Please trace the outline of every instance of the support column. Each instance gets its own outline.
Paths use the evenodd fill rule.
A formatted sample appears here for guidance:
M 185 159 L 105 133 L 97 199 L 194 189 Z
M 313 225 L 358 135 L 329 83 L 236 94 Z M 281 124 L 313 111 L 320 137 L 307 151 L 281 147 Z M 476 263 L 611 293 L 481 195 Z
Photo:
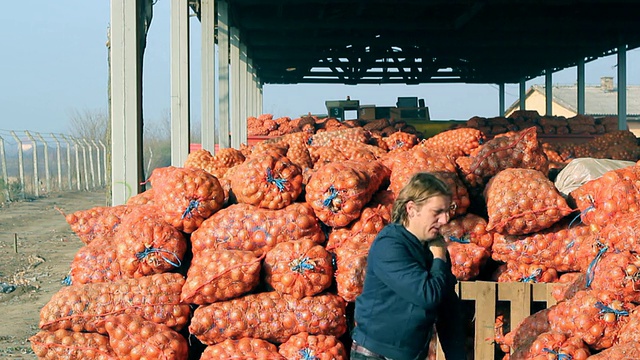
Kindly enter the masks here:
M 500 117 L 504 117 L 505 113 L 505 83 L 500 83 L 498 84 L 499 88 L 499 115 Z
M 218 86 L 219 92 L 219 128 L 218 132 L 220 148 L 230 148 L 230 142 L 229 133 L 230 131 L 230 115 L 229 111 L 230 101 L 229 90 L 230 86 L 229 81 L 229 26 L 228 5 L 226 1 L 222 0 L 218 2 L 218 52 L 219 74 Z
M 553 111 L 552 107 L 553 107 L 552 74 L 552 69 L 546 69 L 545 72 L 545 115 L 549 116 L 553 115 Z
M 190 134 L 190 75 L 189 54 L 190 50 L 189 41 L 189 7 L 188 0 L 171 0 L 170 10 L 171 14 L 170 19 L 171 44 L 170 48 L 171 58 L 171 130 L 171 164 L 174 166 L 183 166 L 189 152 Z
M 142 92 L 140 79 L 141 71 L 138 61 L 140 36 L 144 36 L 138 31 L 137 10 L 144 0 L 111 0 L 111 95 L 112 165 L 112 205 L 120 205 L 125 203 L 129 197 L 140 192 L 142 179 Z
M 618 47 L 618 64 L 617 68 L 618 82 L 618 89 L 617 93 L 618 97 L 618 130 L 627 130 L 627 84 L 626 73 L 627 75 L 626 66 L 626 54 L 627 48 L 626 44 Z
M 248 68 L 248 60 L 247 47 L 245 43 L 241 41 L 240 44 L 240 54 L 239 85 L 239 139 L 240 143 L 244 143 L 247 144 L 247 116 L 249 108 L 248 95 L 249 84 L 248 83 L 249 79 Z
M 522 110 L 526 110 L 526 80 L 523 76 L 520 81 L 519 86 L 519 109 Z
M 231 91 L 231 122 L 230 126 L 231 146 L 236 149 L 240 148 L 241 141 L 240 136 L 240 76 L 241 70 L 240 59 L 240 36 L 238 28 L 234 27 L 230 27 L 230 51 L 231 85 L 230 83 Z
M 216 11 L 215 0 L 201 0 L 201 52 L 201 69 L 202 73 L 201 104 L 201 136 L 202 148 L 208 150 L 213 153 L 215 150 L 216 134 L 215 123 L 215 115 L 217 103 L 216 89 L 215 46 L 215 27 Z
M 577 68 L 577 110 L 578 114 L 585 114 L 585 61 L 583 57 L 578 61 Z

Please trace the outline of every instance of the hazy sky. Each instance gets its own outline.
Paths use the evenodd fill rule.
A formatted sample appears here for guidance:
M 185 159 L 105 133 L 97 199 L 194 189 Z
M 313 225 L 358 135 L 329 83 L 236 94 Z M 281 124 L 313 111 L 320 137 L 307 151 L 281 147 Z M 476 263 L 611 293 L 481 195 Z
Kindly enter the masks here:
M 0 129 L 69 133 L 68 117 L 72 111 L 107 111 L 107 31 L 110 20 L 110 0 L 33 0 L 29 2 L 5 0 L 0 3 Z M 454 119 L 465 120 L 475 115 L 489 117 L 498 115 L 498 91 L 496 85 L 435 84 L 425 85 L 347 85 L 264 85 L 264 112 L 293 117 L 308 113 L 327 113 L 323 101 L 350 98 L 360 100 L 361 105 L 395 106 L 397 96 L 414 96 L 425 99 L 432 119 Z M 167 115 L 170 107 L 169 0 L 159 0 L 154 7 L 154 15 L 145 52 L 143 106 L 146 121 L 156 121 Z M 191 21 L 192 50 L 192 119 L 199 120 L 200 116 L 200 25 L 194 16 Z M 617 84 L 616 56 L 609 56 L 586 65 L 586 84 L 598 84 L 601 76 L 612 76 Z M 634 50 L 627 53 L 627 84 L 640 84 L 640 50 Z M 572 68 L 553 74 L 553 84 L 570 84 L 576 82 L 576 69 Z M 506 89 L 507 107 L 518 98 L 518 84 L 507 84 Z M 526 84 L 544 83 L 544 78 L 536 78 Z

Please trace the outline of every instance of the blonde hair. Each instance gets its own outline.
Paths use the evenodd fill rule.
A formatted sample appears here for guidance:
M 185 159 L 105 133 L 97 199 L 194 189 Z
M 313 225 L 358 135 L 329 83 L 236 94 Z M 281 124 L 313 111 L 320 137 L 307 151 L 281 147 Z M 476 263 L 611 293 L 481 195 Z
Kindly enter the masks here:
M 412 201 L 419 206 L 423 204 L 429 199 L 436 196 L 452 196 L 452 191 L 446 183 L 432 174 L 427 172 L 420 172 L 413 175 L 405 186 L 401 190 L 393 205 L 391 222 L 399 223 L 406 225 L 408 220 L 408 216 L 406 208 L 407 203 Z

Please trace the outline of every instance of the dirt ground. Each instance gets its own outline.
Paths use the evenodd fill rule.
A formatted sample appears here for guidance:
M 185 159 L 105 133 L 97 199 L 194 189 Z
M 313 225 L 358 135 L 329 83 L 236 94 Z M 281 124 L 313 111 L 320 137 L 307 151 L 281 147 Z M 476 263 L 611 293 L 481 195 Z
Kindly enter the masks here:
M 56 208 L 68 213 L 107 204 L 104 190 L 93 192 L 73 192 L 54 194 L 33 201 L 8 203 L 0 208 L 0 291 L 4 283 L 16 286 L 15 290 L 9 293 L 0 293 L 0 359 L 37 359 L 27 339 L 38 332 L 39 311 L 62 286 L 61 280 L 67 275 L 73 256 L 83 244 L 71 230 L 64 217 Z M 14 244 L 17 235 L 17 254 Z

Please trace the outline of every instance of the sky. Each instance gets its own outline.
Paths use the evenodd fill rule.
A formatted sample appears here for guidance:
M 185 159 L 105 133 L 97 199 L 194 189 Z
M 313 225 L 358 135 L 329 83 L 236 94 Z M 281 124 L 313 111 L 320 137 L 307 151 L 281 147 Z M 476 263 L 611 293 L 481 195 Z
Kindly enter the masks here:
M 27 7 L 22 1 L 1 1 L 0 7 L 0 130 L 28 130 L 38 132 L 69 133 L 69 118 L 72 112 L 95 111 L 107 112 L 107 89 L 108 71 L 106 42 L 110 16 L 110 0 L 32 0 Z M 466 120 L 474 116 L 492 117 L 499 114 L 498 86 L 493 84 L 480 85 L 458 84 L 390 85 L 326 85 L 314 84 L 292 85 L 267 85 L 263 93 L 263 113 L 294 117 L 307 113 L 326 114 L 325 101 L 344 99 L 348 96 L 362 105 L 394 106 L 398 97 L 416 97 L 425 99 L 432 119 L 451 120 Z M 169 16 L 170 0 L 157 0 L 144 58 L 143 111 L 146 121 L 158 121 L 168 116 L 170 107 L 170 27 Z M 191 119 L 196 123 L 200 118 L 200 25 L 196 17 L 191 17 Z M 617 85 L 616 55 L 587 63 L 585 68 L 586 84 L 599 84 L 601 76 L 612 76 Z M 627 85 L 640 85 L 640 49 L 627 52 Z M 576 68 L 570 68 L 553 74 L 553 84 L 572 84 L 576 82 Z M 505 93 L 506 107 L 518 99 L 518 84 L 507 84 Z M 544 84 L 544 76 L 527 81 L 527 88 L 534 84 Z

